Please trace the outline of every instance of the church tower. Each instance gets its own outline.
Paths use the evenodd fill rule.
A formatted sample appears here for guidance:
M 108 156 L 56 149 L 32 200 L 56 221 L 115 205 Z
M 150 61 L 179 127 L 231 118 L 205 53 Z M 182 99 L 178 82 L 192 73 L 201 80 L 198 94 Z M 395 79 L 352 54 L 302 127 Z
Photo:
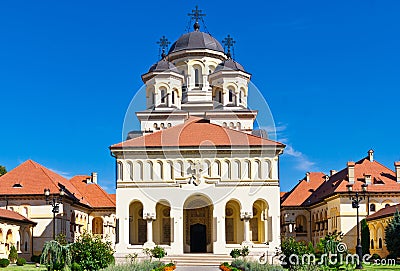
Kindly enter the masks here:
M 208 33 L 200 31 L 200 25 L 199 21 L 204 15 L 197 7 L 190 15 L 195 21 L 193 26 L 194 30 L 183 35 L 173 43 L 167 55 L 165 52 L 170 42 L 163 36 L 158 43 L 162 51 L 161 60 L 152 66 L 146 74 L 142 75 L 142 79 L 146 86 L 146 101 L 147 109 L 136 113 L 141 125 L 141 129 L 144 134 L 153 132 L 181 124 L 191 116 L 196 116 L 206 119 L 215 124 L 248 133 L 253 133 L 253 123 L 257 115 L 257 111 L 247 109 L 248 86 L 251 76 L 241 65 L 232 59 L 231 50 L 235 42 L 230 35 L 222 41 L 227 51 L 226 53 L 220 42 Z
M 204 14 L 196 7 L 190 15 L 194 22 L 193 31 L 184 34 L 167 49 L 169 42 L 164 36 L 158 41 L 162 52 L 159 60 L 141 77 L 146 86 L 146 101 L 147 109 L 136 113 L 141 125 L 141 135 L 129 137 L 126 141 L 110 146 L 111 153 L 116 159 L 116 168 L 118 232 L 115 257 L 122 259 L 128 254 L 137 253 L 142 254 L 143 249 L 159 245 L 165 248 L 169 255 L 182 256 L 192 253 L 209 253 L 228 256 L 232 249 L 248 246 L 251 255 L 258 258 L 265 253 L 273 255 L 275 248 L 280 245 L 280 214 L 279 157 L 286 145 L 256 135 L 252 127 L 258 111 L 248 109 L 249 83 L 252 75 L 232 57 L 234 41 L 229 35 L 223 40 L 224 47 L 213 36 L 200 30 L 200 22 Z

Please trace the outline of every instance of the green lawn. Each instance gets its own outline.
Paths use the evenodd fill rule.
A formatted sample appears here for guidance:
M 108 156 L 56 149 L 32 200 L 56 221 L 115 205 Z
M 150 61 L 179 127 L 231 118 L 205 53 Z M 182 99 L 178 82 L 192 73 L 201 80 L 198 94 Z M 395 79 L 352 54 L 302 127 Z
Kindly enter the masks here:
M 10 264 L 8 267 L 4 268 L 0 268 L 0 271 L 42 271 L 47 270 L 45 266 L 43 265 L 42 265 L 38 268 L 33 264 L 27 264 L 23 266 L 18 266 L 14 264 Z
M 396 266 L 390 265 L 383 266 L 373 265 L 364 265 L 364 270 L 372 271 L 373 269 L 373 271 L 386 270 L 400 270 L 400 265 L 394 265 Z

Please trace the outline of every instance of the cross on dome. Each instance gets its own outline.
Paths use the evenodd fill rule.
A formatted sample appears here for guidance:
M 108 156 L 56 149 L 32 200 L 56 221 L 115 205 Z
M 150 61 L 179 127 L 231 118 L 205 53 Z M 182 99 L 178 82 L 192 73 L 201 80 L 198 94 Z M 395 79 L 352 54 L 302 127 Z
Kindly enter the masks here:
M 201 18 L 207 15 L 201 11 L 203 10 L 199 10 L 197 4 L 194 10 L 192 10 L 192 13 L 188 13 L 188 16 L 191 17 L 192 20 L 195 20 L 195 22 L 193 26 L 196 32 L 197 31 L 198 31 L 200 27 L 199 23 L 199 19 L 204 20 Z
M 164 36 L 162 36 L 159 41 L 155 42 L 159 45 L 159 48 L 160 46 L 159 51 L 163 52 L 161 53 L 161 57 L 163 60 L 166 56 L 165 52 L 171 42 Z
M 224 44 L 224 48 L 227 49 L 227 53 L 225 54 L 229 57 L 227 58 L 231 58 L 231 47 L 233 50 L 234 45 L 236 42 L 228 33 L 227 37 L 221 42 Z

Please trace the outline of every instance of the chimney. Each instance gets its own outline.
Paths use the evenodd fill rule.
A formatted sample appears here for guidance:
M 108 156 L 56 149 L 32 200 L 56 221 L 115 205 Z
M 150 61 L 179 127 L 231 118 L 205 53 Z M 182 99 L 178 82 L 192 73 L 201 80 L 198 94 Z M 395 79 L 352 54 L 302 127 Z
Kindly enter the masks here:
M 365 179 L 365 183 L 369 185 L 372 184 L 372 178 L 371 174 L 364 174 Z
M 310 182 L 310 172 L 307 172 L 306 175 L 306 181 L 309 182 Z
M 330 170 L 330 176 L 332 176 L 338 172 L 335 170 Z
M 400 161 L 398 161 L 394 163 L 396 176 L 396 180 L 399 184 L 400 182 Z
M 96 172 L 92 172 L 91 175 L 91 179 L 92 183 L 98 184 L 97 183 L 97 173 Z
M 374 160 L 374 152 L 371 148 L 368 152 L 368 158 L 370 162 L 373 162 Z
M 347 163 L 348 171 L 348 176 L 349 184 L 354 184 L 355 180 L 354 172 L 355 162 L 349 162 Z

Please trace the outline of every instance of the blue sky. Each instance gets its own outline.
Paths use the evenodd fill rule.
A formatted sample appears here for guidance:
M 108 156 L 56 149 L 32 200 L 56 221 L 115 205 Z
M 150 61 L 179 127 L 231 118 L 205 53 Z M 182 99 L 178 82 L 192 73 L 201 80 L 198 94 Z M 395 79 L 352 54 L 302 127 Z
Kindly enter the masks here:
M 400 160 L 398 113 L 400 98 L 400 17 L 400 2 L 395 0 L 377 1 L 370 0 L 348 1 L 293 0 L 271 1 L 186 1 L 27 1 L 15 0 L 0 2 L 0 87 L 1 99 L 0 162 L 10 170 L 27 159 L 32 159 L 64 175 L 88 174 L 92 171 L 99 172 L 99 183 L 112 193 L 114 185 L 114 161 L 107 146 L 120 141 L 125 112 L 136 91 L 142 86 L 140 76 L 158 59 L 158 49 L 155 43 L 161 35 L 166 35 L 172 42 L 184 33 L 188 22 L 187 14 L 197 3 L 207 14 L 205 20 L 209 32 L 220 41 L 229 33 L 236 39 L 235 58 L 253 75 L 252 81 L 262 92 L 273 114 L 275 122 L 279 128 L 278 139 L 289 145 L 281 160 L 280 166 L 282 190 L 289 190 L 308 171 L 325 171 L 343 168 L 347 161 L 362 159 L 370 148 L 374 149 L 377 160 L 392 168 L 394 160 Z

